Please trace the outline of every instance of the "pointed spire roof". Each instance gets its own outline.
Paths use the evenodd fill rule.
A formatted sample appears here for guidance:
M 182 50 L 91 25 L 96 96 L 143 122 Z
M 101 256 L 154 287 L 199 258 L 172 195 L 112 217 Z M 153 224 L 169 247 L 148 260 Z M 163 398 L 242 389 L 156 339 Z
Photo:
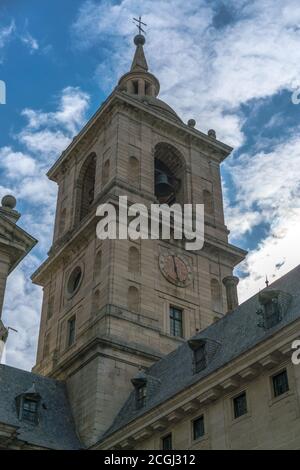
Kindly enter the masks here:
M 143 35 L 139 34 L 135 36 L 134 40 L 135 46 L 136 44 L 136 49 L 135 53 L 131 67 L 131 72 L 136 71 L 142 71 L 147 72 L 148 70 L 148 66 L 145 55 L 144 51 L 143 46 L 145 43 L 145 38 Z
M 139 34 L 134 37 L 134 43 L 136 48 L 130 71 L 125 74 L 120 78 L 118 86 L 120 90 L 128 92 L 130 94 L 138 96 L 146 96 L 157 97 L 160 87 L 159 82 L 155 76 L 148 71 L 148 66 L 143 47 L 146 41 L 144 35 Z

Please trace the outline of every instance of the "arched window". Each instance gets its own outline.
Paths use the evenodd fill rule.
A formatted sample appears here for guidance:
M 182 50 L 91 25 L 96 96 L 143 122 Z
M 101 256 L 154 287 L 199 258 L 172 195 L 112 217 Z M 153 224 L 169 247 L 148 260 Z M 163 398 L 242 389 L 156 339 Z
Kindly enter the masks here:
M 127 301 L 128 309 L 134 312 L 138 312 L 139 310 L 139 291 L 136 287 L 132 286 L 130 286 L 128 290 L 128 296 Z
M 139 250 L 135 247 L 131 247 L 129 248 L 128 257 L 128 271 L 132 273 L 139 273 L 140 271 L 140 255 Z
M 80 220 L 84 218 L 89 212 L 91 206 L 94 200 L 95 183 L 96 161 L 96 157 L 93 153 L 87 160 L 83 166 L 81 173 L 81 179 L 80 183 L 81 189 Z
M 110 162 L 108 158 L 104 163 L 103 165 L 102 172 L 102 184 L 103 186 L 108 182 L 110 174 Z
M 92 309 L 92 313 L 94 314 L 98 312 L 100 305 L 100 291 L 98 288 L 93 294 Z
M 161 142 L 156 145 L 154 151 L 154 162 L 155 178 L 154 187 L 155 195 L 159 202 L 162 203 L 172 204 L 176 202 L 182 204 L 184 201 L 184 185 L 185 163 L 184 158 L 180 152 L 173 146 L 167 143 Z
M 131 156 L 129 159 L 128 164 L 128 180 L 131 185 L 139 186 L 140 180 L 140 165 L 139 160 L 135 157 Z
M 211 282 L 211 304 L 212 310 L 218 312 L 222 313 L 222 297 L 221 288 L 220 284 L 217 279 L 212 279 Z
M 95 265 L 94 272 L 96 281 L 97 279 L 98 281 L 101 275 L 102 263 L 102 252 L 100 249 L 97 253 L 95 260 Z
M 66 224 L 66 208 L 62 209 L 60 213 L 59 226 L 59 236 L 60 236 L 64 233 Z
M 204 190 L 203 193 L 203 198 L 204 210 L 206 214 L 212 215 L 214 211 L 213 204 L 213 200 L 211 192 L 207 190 Z

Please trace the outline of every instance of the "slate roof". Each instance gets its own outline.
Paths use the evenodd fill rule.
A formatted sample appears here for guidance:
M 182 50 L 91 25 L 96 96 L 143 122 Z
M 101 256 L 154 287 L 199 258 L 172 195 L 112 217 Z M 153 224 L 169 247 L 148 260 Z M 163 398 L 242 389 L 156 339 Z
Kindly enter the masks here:
M 267 287 L 264 291 L 276 289 L 288 293 L 292 296 L 290 304 L 281 322 L 268 330 L 258 326 L 259 318 L 256 312 L 261 307 L 257 294 L 242 304 L 236 309 L 197 334 L 194 338 L 202 338 L 213 344 L 217 344 L 216 352 L 208 362 L 207 367 L 197 374 L 193 373 L 193 353 L 187 342 L 182 345 L 149 368 L 147 372 L 151 390 L 147 395 L 146 405 L 142 409 L 136 410 L 134 389 L 111 426 L 102 437 L 102 439 L 106 437 L 156 406 L 167 400 L 179 392 L 219 369 L 235 358 L 269 337 L 282 328 L 300 317 L 300 265 Z M 155 381 L 156 387 L 151 386 Z
M 4 365 L 0 365 L 0 423 L 4 423 L 16 427 L 17 431 L 18 439 L 44 448 L 63 450 L 74 450 L 82 447 L 76 434 L 73 419 L 67 397 L 65 384 L 56 380 Z M 39 424 L 32 424 L 18 419 L 15 398 L 32 387 L 35 382 L 35 389 L 41 396 L 41 405 L 39 408 Z

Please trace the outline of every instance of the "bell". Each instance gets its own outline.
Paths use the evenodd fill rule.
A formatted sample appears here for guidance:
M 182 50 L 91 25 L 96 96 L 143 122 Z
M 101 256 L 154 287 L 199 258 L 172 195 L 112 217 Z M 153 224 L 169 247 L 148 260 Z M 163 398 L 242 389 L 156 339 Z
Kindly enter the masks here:
M 173 188 L 169 182 L 169 179 L 167 174 L 161 171 L 156 171 L 155 186 L 155 191 L 158 197 L 165 197 L 169 195 L 173 192 Z

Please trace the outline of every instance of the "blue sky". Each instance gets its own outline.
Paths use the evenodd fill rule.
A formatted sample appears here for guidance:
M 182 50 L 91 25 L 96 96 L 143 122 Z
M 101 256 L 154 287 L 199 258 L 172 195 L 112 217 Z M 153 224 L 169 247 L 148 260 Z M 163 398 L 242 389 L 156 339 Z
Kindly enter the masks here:
M 300 130 L 299 121 L 300 105 L 293 104 L 291 98 L 293 91 L 300 87 L 300 6 L 298 0 L 229 0 L 225 1 L 191 0 L 185 4 L 179 0 L 124 0 L 116 1 L 86 0 L 42 1 L 2 0 L 0 7 L 0 79 L 7 83 L 7 104 L 0 107 L 0 196 L 12 191 L 18 199 L 18 209 L 23 213 L 19 223 L 39 240 L 39 244 L 9 278 L 4 315 L 5 324 L 18 329 L 18 334 L 11 332 L 6 353 L 6 363 L 30 369 L 34 362 L 41 304 L 41 289 L 31 284 L 29 276 L 45 257 L 51 243 L 56 197 L 56 186 L 45 177 L 46 171 L 114 87 L 122 73 L 128 71 L 134 51 L 132 40 L 135 33 L 131 18 L 142 13 L 148 26 L 145 50 L 150 69 L 159 79 L 161 84 L 160 98 L 169 103 L 185 121 L 193 117 L 197 122 L 196 127 L 204 132 L 213 127 L 219 139 L 236 148 L 222 168 L 226 221 L 231 233 L 231 242 L 251 251 L 238 270 L 241 280 L 239 287 L 240 300 L 245 299 L 263 287 L 266 273 L 272 281 L 300 263 L 298 244 L 300 225 Z

